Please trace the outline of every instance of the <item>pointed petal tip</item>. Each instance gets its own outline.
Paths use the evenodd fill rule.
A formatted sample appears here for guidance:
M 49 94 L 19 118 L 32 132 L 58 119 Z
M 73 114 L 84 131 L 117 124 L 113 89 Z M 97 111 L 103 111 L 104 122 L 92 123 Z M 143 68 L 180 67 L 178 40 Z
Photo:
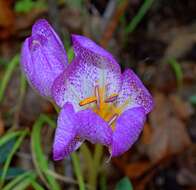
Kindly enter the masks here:
M 49 23 L 46 19 L 38 19 L 34 24 L 32 28 L 32 33 L 34 33 L 38 31 L 40 30 L 38 29 L 45 28 L 50 28 L 51 27 Z
M 62 154 L 60 153 L 62 152 L 59 152 L 54 149 L 53 148 L 53 153 L 52 157 L 54 161 L 58 161 L 63 159 L 64 158 Z

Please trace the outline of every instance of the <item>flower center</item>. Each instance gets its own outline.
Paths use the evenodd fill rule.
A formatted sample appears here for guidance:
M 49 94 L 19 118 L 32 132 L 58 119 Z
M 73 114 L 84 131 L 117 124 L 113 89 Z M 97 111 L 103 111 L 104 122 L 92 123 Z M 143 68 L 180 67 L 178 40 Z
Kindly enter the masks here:
M 115 102 L 118 96 L 118 94 L 115 94 L 115 93 L 107 97 L 105 91 L 106 93 L 105 87 L 100 88 L 98 85 L 96 85 L 94 91 L 94 96 L 88 97 L 79 102 L 80 107 L 81 106 L 84 106 L 90 104 L 95 103 L 95 106 L 93 107 L 93 111 L 96 113 L 106 121 L 111 126 L 114 131 L 115 128 L 115 124 L 118 117 L 122 111 L 122 108 L 118 108 L 115 106 Z

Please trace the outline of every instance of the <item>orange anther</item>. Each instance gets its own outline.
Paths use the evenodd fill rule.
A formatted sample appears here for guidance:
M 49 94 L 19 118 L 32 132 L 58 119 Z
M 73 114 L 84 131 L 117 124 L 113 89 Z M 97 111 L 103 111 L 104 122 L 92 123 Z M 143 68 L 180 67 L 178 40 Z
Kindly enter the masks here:
M 82 106 L 92 103 L 97 101 L 97 97 L 93 96 L 91 97 L 89 97 L 79 102 L 79 105 Z
M 105 99 L 105 103 L 107 103 L 115 101 L 117 98 L 118 94 L 115 94 L 115 93 L 111 95 Z

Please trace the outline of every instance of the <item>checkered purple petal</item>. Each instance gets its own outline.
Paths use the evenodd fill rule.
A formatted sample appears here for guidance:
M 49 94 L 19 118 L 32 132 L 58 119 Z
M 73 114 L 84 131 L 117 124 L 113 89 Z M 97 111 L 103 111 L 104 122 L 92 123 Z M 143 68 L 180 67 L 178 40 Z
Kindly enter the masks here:
M 117 106 L 120 106 L 126 103 L 128 104 L 126 108 L 127 109 L 131 108 L 136 107 L 142 106 L 144 109 L 146 114 L 150 112 L 152 110 L 154 103 L 153 104 L 153 99 L 151 95 L 142 82 L 138 77 L 131 69 L 127 69 L 122 75 L 122 87 L 117 100 Z

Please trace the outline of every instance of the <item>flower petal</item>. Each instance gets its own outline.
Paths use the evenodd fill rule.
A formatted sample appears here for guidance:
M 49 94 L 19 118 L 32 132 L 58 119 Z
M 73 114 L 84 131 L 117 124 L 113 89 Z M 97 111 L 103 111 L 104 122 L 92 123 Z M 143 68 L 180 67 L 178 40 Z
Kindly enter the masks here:
M 81 107 L 79 106 L 79 102 L 83 99 L 89 96 L 92 96 L 94 92 L 94 87 L 96 83 L 96 81 L 98 77 L 96 74 L 97 72 L 95 67 L 89 64 L 90 65 L 88 65 L 80 59 L 76 57 L 72 62 L 62 74 L 55 80 L 52 88 L 53 98 L 60 107 L 61 107 L 67 102 L 71 102 L 74 107 L 75 111 L 81 110 Z
M 61 74 L 54 82 L 52 89 L 53 97 L 57 104 L 61 107 L 67 102 L 71 102 L 74 106 L 75 111 L 76 110 L 81 110 L 81 107 L 79 106 L 79 102 L 86 98 L 90 97 L 95 95 L 95 86 L 98 85 L 101 87 L 105 86 L 106 87 L 107 87 L 107 95 L 110 96 L 108 94 L 117 93 L 119 90 L 121 86 L 120 87 L 121 80 L 117 77 L 116 79 L 115 76 L 119 74 L 117 74 L 113 71 L 112 71 L 110 67 L 102 68 L 102 69 L 93 64 L 95 63 L 93 62 L 91 63 L 84 60 L 79 57 L 76 57 L 73 61 L 67 68 L 64 73 Z M 108 75 L 113 77 L 114 78 L 109 79 Z M 103 82 L 98 82 L 101 81 Z
M 42 47 L 44 48 L 50 53 L 47 55 L 49 60 L 52 59 L 50 60 L 66 65 L 64 66 L 68 65 L 68 60 L 67 55 L 62 42 L 57 34 L 47 21 L 44 19 L 39 19 L 33 26 L 32 31 L 32 35 L 38 34 L 42 36 L 44 36 L 47 41 L 46 46 Z M 58 67 L 58 64 L 53 63 L 53 65 L 57 65 Z
M 60 113 L 58 119 L 56 132 L 55 133 L 55 137 L 53 147 L 53 159 L 56 160 L 60 160 L 67 156 L 81 145 L 81 141 L 77 138 L 77 131 L 76 124 L 77 126 L 76 117 L 72 104 L 67 103 L 63 108 Z
M 123 73 L 122 78 L 122 87 L 117 100 L 117 105 L 120 106 L 127 102 L 128 101 L 126 109 L 130 109 L 130 108 L 142 106 L 144 109 L 146 114 L 150 112 L 152 110 L 154 103 L 153 104 L 153 99 L 150 93 L 149 92 L 138 77 L 131 69 L 128 69 Z
M 61 73 L 63 72 L 66 67 L 68 63 L 66 54 L 64 49 L 57 35 L 53 30 L 51 26 L 45 21 L 41 20 L 41 21 L 36 22 L 33 28 L 32 36 L 26 39 L 23 45 L 21 56 L 21 66 L 27 78 L 30 83 L 41 95 L 49 97 L 51 96 L 51 87 L 55 78 Z
M 96 63 L 97 64 L 103 64 L 99 62 L 103 60 L 103 59 L 108 60 L 103 63 L 106 64 L 118 64 L 111 54 L 107 51 L 98 45 L 90 39 L 84 36 L 78 35 L 74 35 L 73 33 L 72 38 L 72 40 L 75 54 L 77 55 L 75 56 L 79 56 L 82 58 L 91 62 L 91 61 Z
M 103 81 L 104 79 L 107 83 L 107 91 L 108 95 L 113 93 L 117 93 L 120 89 L 121 83 L 121 72 L 119 64 L 117 62 L 111 54 L 107 51 L 88 38 L 80 35 L 72 35 L 72 39 L 74 51 L 76 55 L 83 59 L 87 62 L 93 64 L 101 70 L 99 79 L 101 84 L 100 85 L 104 83 Z M 105 74 L 104 72 L 105 69 Z
M 113 139 L 111 149 L 111 156 L 118 156 L 122 154 L 128 150 L 138 138 L 143 128 L 144 123 L 146 118 L 144 110 L 142 107 L 136 107 L 138 108 L 133 108 L 125 111 L 117 120 L 115 129 L 113 133 Z
M 106 122 L 99 116 L 95 113 L 89 109 L 87 110 L 83 110 L 77 113 L 78 123 L 79 123 L 78 130 L 78 137 L 79 135 L 81 139 L 85 139 L 89 141 L 94 144 L 96 143 L 102 144 L 106 146 L 108 146 L 111 144 L 112 140 L 112 130 L 109 126 L 107 122 Z

